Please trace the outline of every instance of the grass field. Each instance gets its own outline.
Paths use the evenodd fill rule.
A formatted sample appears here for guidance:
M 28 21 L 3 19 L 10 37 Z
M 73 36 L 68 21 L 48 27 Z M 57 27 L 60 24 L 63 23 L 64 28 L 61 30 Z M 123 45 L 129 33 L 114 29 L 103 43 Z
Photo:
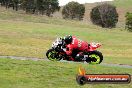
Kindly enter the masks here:
M 98 65 L 90 65 L 78 63 L 79 64 L 73 63 L 69 63 L 63 62 L 65 63 L 58 62 L 40 61 L 26 61 L 3 59 L 5 58 L 1 59 L 0 60 L 0 87 L 3 88 L 48 88 L 46 87 L 51 88 L 130 88 L 132 87 L 132 83 L 128 84 L 88 84 L 83 86 L 79 86 L 76 81 L 76 76 L 78 73 L 78 69 L 80 65 L 86 70 L 87 74 L 100 73 L 107 73 L 105 74 L 111 73 L 127 73 L 132 74 L 132 73 L 131 69 L 124 68 L 126 69 L 115 67 L 106 67 Z M 125 69 L 125 72 L 124 71 Z
M 53 40 L 57 37 L 63 36 L 69 34 L 71 34 L 77 36 L 77 37 L 89 42 L 99 42 L 103 44 L 101 48 L 99 50 L 103 53 L 104 57 L 104 62 L 111 63 L 113 63 L 132 64 L 132 53 L 131 55 L 132 49 L 131 50 L 132 45 L 132 38 L 131 33 L 128 32 L 123 29 L 116 28 L 111 30 L 110 29 L 106 29 L 102 30 L 102 28 L 89 24 L 83 23 L 76 21 L 67 21 L 59 19 L 43 17 L 42 18 L 39 16 L 33 16 L 19 14 L 14 14 L 10 12 L 7 19 L 4 19 L 5 14 L 7 12 L 4 12 L 6 10 L 3 10 L 4 14 L 1 14 L 0 27 L 0 55 L 4 55 L 23 56 L 34 57 L 45 58 L 45 52 L 49 49 L 51 45 Z M 15 18 L 9 18 L 12 16 L 17 17 Z M 21 19 L 18 20 L 19 15 L 20 15 Z M 28 21 L 27 20 L 28 17 L 28 20 L 30 16 L 30 22 Z M 6 20 L 9 19 L 11 20 Z
M 78 21 L 73 21 L 65 20 L 57 18 L 49 18 L 45 16 L 29 15 L 31 14 L 28 15 L 21 11 L 17 12 L 15 12 L 11 10 L 7 10 L 1 6 L 0 11 L 0 55 L 8 56 L 17 56 L 34 57 L 46 59 L 45 53 L 50 47 L 55 38 L 58 37 L 64 36 L 69 34 L 74 35 L 83 40 L 90 42 L 98 42 L 102 43 L 102 47 L 98 49 L 98 50 L 102 52 L 104 56 L 104 58 L 103 62 L 106 63 L 110 63 L 127 64 L 132 65 L 132 33 L 128 32 L 124 30 L 123 26 L 112 29 L 106 29 L 92 25 L 91 23 L 80 22 Z M 75 77 L 78 72 L 78 68 L 80 64 L 81 65 L 86 69 L 87 73 L 91 74 L 92 73 L 127 73 L 132 74 L 132 69 L 128 68 L 112 67 L 103 66 L 99 65 L 91 65 L 76 63 L 67 63 L 43 61 L 36 61 L 38 62 L 28 60 L 28 61 L 11 60 L 3 58 L 1 58 L 0 61 L 0 88 L 48 88 L 46 87 L 53 88 L 81 88 L 81 86 L 77 85 L 76 80 L 75 82 Z M 94 84 L 82 86 L 84 88 L 130 88 L 132 87 L 132 83 L 130 84 L 115 85 L 113 84 Z
M 114 5 L 118 7 L 119 7 L 130 8 L 128 7 L 132 8 L 131 6 L 132 2 L 132 0 L 114 0 Z

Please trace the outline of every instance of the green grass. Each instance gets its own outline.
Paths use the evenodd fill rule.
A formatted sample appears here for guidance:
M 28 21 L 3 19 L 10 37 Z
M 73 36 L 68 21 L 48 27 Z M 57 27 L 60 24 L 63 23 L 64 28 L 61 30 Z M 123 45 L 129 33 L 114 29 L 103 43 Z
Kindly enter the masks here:
M 132 74 L 132 69 L 113 67 L 107 67 L 99 65 L 91 65 L 80 63 L 71 63 L 63 62 L 65 63 L 60 62 L 42 61 L 29 61 L 31 60 L 24 61 L 18 60 L 2 59 L 1 57 L 0 62 L 0 84 L 1 88 L 48 88 L 70 88 L 131 88 L 132 86 L 132 84 L 90 84 L 82 86 L 79 86 L 76 82 L 76 76 L 78 73 L 78 69 L 81 64 L 84 69 L 85 69 L 87 74 L 92 74 L 97 73 L 101 74 L 104 73 L 108 74 L 117 73 L 117 74 L 126 73 Z
M 108 63 L 113 63 L 128 64 L 132 65 L 132 33 L 130 33 L 126 31 L 122 28 L 106 29 L 103 30 L 102 28 L 86 23 L 77 21 L 72 21 L 54 18 L 49 18 L 45 16 L 30 15 L 24 14 L 25 13 L 21 11 L 19 12 L 15 12 L 11 10 L 6 10 L 2 7 L 0 10 L 0 55 L 19 56 L 31 57 L 46 58 L 45 55 L 46 51 L 51 47 L 52 41 L 57 37 L 58 37 L 70 34 L 74 35 L 83 40 L 90 42 L 98 42 L 102 43 L 102 47 L 98 49 L 98 50 L 102 52 L 104 56 L 104 58 L 103 62 Z M 80 87 L 87 88 L 131 88 L 132 84 L 120 84 L 122 85 L 116 84 L 93 84 L 89 85 L 81 86 L 78 85 L 75 80 L 76 74 L 78 73 L 78 69 L 79 65 L 81 65 L 86 69 L 87 73 L 91 74 L 94 73 L 127 73 L 132 74 L 132 69 L 128 68 L 113 67 L 109 67 L 98 65 L 91 65 L 76 63 L 66 63 L 56 62 L 40 61 L 34 62 L 36 61 L 22 61 L 16 60 L 0 59 L 0 88 L 48 88 L 46 87 L 53 88 L 82 88 Z
M 121 7 L 128 8 L 132 6 L 132 0 L 114 0 L 114 5 L 118 6 L 116 7 Z
M 0 55 L 22 56 L 28 57 L 32 57 L 45 58 L 45 54 L 47 50 L 51 47 L 52 42 L 56 37 L 60 37 L 69 34 L 74 35 L 83 40 L 90 42 L 99 42 L 103 44 L 101 48 L 97 49 L 102 52 L 104 56 L 104 62 L 109 63 L 113 63 L 132 64 L 132 56 L 131 52 L 132 52 L 131 46 L 132 48 L 132 33 L 130 33 L 121 28 L 109 29 L 105 29 L 82 22 L 77 21 L 61 20 L 63 19 L 50 18 L 43 16 L 28 15 L 18 12 L 14 14 L 14 12 L 10 10 L 8 11 L 4 9 L 0 9 L 2 13 L 0 15 Z M 20 16 L 21 20 L 19 18 Z M 5 18 L 3 17 L 6 16 Z

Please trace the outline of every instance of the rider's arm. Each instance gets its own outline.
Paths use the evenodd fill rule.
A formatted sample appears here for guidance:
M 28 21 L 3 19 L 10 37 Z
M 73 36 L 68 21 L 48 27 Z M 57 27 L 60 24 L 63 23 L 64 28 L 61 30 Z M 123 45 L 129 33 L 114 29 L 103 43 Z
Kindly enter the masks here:
M 71 44 L 67 45 L 66 49 L 66 53 L 67 55 L 71 55 L 72 53 L 72 51 L 73 49 Z

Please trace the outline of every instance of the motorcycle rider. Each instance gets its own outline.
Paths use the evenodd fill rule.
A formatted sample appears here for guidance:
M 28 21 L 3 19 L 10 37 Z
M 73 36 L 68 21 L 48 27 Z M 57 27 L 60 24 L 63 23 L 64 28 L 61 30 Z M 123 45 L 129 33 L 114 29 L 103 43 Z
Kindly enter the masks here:
M 78 39 L 74 36 L 69 35 L 65 37 L 64 36 L 64 41 L 66 45 L 66 51 L 65 51 L 68 56 L 73 56 L 74 58 L 70 57 L 69 59 L 72 60 L 74 60 L 75 57 L 76 60 L 79 61 L 83 58 L 83 52 L 88 51 L 88 43 L 79 39 Z M 74 53 L 74 52 L 76 52 L 75 56 Z

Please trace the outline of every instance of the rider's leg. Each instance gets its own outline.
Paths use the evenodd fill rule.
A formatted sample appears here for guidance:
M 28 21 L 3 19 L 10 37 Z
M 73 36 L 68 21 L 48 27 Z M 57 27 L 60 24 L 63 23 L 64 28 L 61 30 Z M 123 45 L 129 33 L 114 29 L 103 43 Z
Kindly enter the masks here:
M 76 55 L 75 60 L 78 61 L 83 61 L 81 60 L 85 57 L 84 56 L 83 52 L 80 52 Z

